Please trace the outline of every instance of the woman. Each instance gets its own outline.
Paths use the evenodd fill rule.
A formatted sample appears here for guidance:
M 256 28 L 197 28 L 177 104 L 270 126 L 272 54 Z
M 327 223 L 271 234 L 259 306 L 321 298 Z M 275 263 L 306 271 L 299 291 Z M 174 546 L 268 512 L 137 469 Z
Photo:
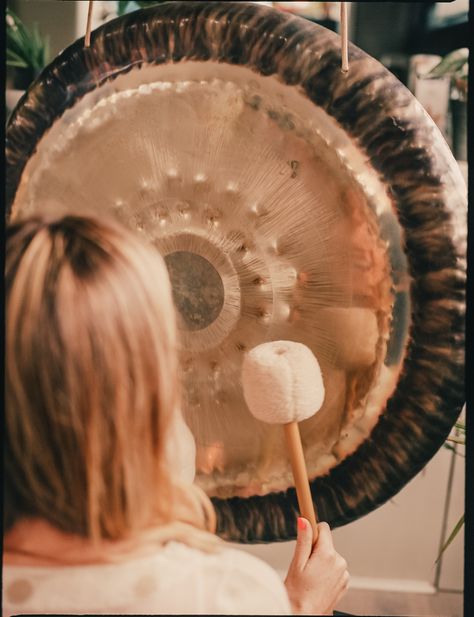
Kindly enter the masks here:
M 296 551 L 284 586 L 272 568 L 243 552 L 230 548 L 215 536 L 215 515 L 209 499 L 193 484 L 194 443 L 180 415 L 175 319 L 167 270 L 157 251 L 114 223 L 70 216 L 51 221 L 33 219 L 11 225 L 6 233 L 6 424 L 5 440 L 3 616 L 18 613 L 241 613 L 330 613 L 348 585 L 346 562 L 335 552 L 328 525 L 322 523 L 316 549 L 311 550 L 311 526 L 299 518 Z

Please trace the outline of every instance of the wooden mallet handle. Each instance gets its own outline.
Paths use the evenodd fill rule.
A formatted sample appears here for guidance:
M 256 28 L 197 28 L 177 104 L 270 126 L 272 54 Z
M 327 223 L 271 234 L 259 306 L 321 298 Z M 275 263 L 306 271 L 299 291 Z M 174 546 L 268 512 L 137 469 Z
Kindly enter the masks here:
M 297 496 L 298 503 L 301 516 L 309 520 L 313 531 L 313 546 L 318 538 L 317 518 L 311 494 L 308 476 L 301 440 L 298 423 L 295 421 L 283 425 L 284 427 Z

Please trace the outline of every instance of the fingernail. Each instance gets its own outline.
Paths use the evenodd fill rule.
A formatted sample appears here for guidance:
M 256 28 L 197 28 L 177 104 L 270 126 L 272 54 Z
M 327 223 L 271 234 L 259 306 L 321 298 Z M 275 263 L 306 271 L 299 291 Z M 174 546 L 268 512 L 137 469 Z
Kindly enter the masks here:
M 302 518 L 298 517 L 297 521 L 297 525 L 298 529 L 302 531 L 306 529 L 307 525 L 306 520 Z

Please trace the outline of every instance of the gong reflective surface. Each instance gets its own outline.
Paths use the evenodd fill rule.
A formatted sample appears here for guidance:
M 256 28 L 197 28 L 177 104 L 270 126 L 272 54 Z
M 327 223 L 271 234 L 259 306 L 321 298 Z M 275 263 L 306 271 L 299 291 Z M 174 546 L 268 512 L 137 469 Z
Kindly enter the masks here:
M 404 356 L 409 324 L 409 284 L 402 232 L 386 190 L 358 147 L 331 117 L 294 89 L 242 67 L 190 61 L 134 70 L 95 89 L 57 119 L 26 165 L 13 206 L 12 217 L 51 212 L 102 212 L 114 216 L 155 245 L 167 262 L 179 316 L 185 416 L 197 441 L 198 482 L 210 495 L 224 497 L 263 494 L 293 485 L 281 428 L 260 423 L 250 414 L 243 399 L 240 376 L 243 354 L 254 346 L 269 340 L 287 339 L 308 344 L 320 362 L 327 394 L 321 411 L 300 425 L 311 479 L 325 473 L 352 452 L 369 435 L 396 384 Z

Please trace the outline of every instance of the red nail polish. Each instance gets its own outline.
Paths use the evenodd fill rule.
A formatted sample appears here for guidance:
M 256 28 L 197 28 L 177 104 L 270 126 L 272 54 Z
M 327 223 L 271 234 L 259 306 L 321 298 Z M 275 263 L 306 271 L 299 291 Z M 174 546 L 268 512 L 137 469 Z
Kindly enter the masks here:
M 306 521 L 302 518 L 298 518 L 297 521 L 297 523 L 298 529 L 302 531 L 306 529 L 307 525 Z

